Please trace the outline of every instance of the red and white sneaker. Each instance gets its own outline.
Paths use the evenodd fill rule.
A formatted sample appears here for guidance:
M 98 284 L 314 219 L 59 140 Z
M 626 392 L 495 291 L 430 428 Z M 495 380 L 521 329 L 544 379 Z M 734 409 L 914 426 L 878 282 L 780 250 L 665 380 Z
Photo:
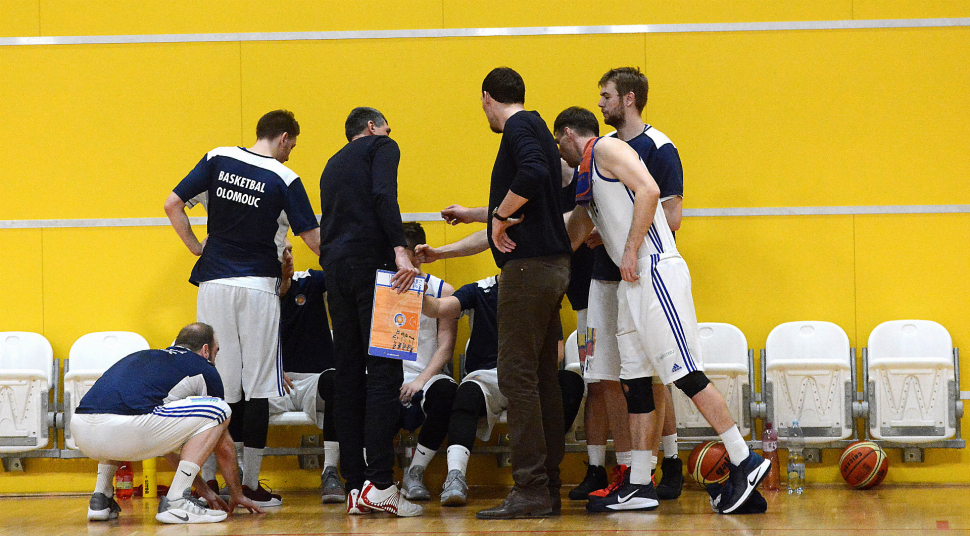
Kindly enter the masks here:
M 372 513 L 372 509 L 363 504 L 360 498 L 361 492 L 357 489 L 352 489 L 348 491 L 346 498 L 347 504 L 347 515 L 362 515 Z
M 612 471 L 611 481 L 607 487 L 599 490 L 594 491 L 589 494 L 589 500 L 594 500 L 594 498 L 602 499 L 606 497 L 629 481 L 630 473 L 630 468 L 626 465 L 622 464 L 614 467 Z
M 402 497 L 399 488 L 393 484 L 384 490 L 380 490 L 369 481 L 365 481 L 364 487 L 361 493 L 360 499 L 363 504 L 375 510 L 381 510 L 402 517 L 410 517 L 422 515 L 423 508 L 419 505 L 410 502 Z
M 253 501 L 258 507 L 276 507 L 281 506 L 282 503 L 280 495 L 267 491 L 260 482 L 255 490 L 243 485 L 242 488 L 243 495 Z

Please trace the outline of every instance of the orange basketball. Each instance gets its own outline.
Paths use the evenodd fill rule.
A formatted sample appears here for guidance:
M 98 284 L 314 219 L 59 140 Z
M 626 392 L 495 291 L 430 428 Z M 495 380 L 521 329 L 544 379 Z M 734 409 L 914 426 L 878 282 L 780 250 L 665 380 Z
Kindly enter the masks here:
M 728 479 L 730 469 L 728 455 L 724 444 L 719 441 L 710 441 L 701 444 L 694 448 L 688 459 L 688 471 L 694 480 L 702 485 L 722 483 Z
M 875 443 L 871 441 L 858 441 L 847 446 L 840 458 L 840 468 L 842 476 L 849 485 L 857 489 L 869 489 L 878 485 L 883 481 L 888 471 L 888 462 L 885 452 Z

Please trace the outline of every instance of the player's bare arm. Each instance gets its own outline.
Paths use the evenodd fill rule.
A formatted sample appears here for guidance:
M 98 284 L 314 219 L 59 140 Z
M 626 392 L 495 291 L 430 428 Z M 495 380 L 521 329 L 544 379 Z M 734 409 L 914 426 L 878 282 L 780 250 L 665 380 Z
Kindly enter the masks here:
M 446 318 L 454 319 L 456 323 L 461 311 L 461 306 L 458 298 L 451 296 L 439 298 L 425 294 L 423 301 L 423 308 L 422 313 L 429 317 L 441 319 Z
M 166 200 L 164 207 L 166 213 L 173 227 L 180 238 L 193 255 L 201 256 L 204 244 L 199 241 L 191 227 L 190 221 L 185 211 L 186 205 L 176 193 L 172 192 Z
M 572 247 L 574 251 L 581 246 L 590 234 L 594 227 L 593 223 L 585 207 L 578 206 L 569 213 L 569 217 L 566 223 L 566 228 Z
M 418 391 L 422 390 L 430 378 L 441 371 L 442 367 L 452 360 L 457 333 L 457 316 L 447 316 L 437 320 L 437 349 L 425 368 L 414 381 L 404 384 L 401 389 L 400 399 L 402 403 L 409 403 L 412 396 Z M 453 295 L 455 289 L 447 283 L 443 283 L 442 290 L 442 297 L 447 297 Z M 425 316 L 430 316 L 423 312 Z
M 519 223 L 523 220 L 524 216 L 517 218 L 511 218 L 511 215 L 520 209 L 529 200 L 509 190 L 501 204 L 495 209 L 492 215 L 492 240 L 498 250 L 504 253 L 509 253 L 517 246 L 508 236 L 506 232 L 509 227 Z
M 320 255 L 320 247 L 321 243 L 319 226 L 315 228 L 304 232 L 299 235 L 309 248 L 318 256 Z
M 638 280 L 637 270 L 638 252 L 650 227 L 659 202 L 659 188 L 636 152 L 626 142 L 613 138 L 602 138 L 596 148 L 596 160 L 598 170 L 604 177 L 618 179 L 634 194 L 634 209 L 633 220 L 624 249 L 623 257 L 619 267 L 624 281 L 633 282 Z
M 462 257 L 474 255 L 485 251 L 489 249 L 487 234 L 486 230 L 482 230 L 471 234 L 453 243 L 436 248 L 434 248 L 426 244 L 420 244 L 415 247 L 414 253 L 423 264 L 431 263 L 437 260 L 458 257 Z
M 460 223 L 487 223 L 488 217 L 488 207 L 476 207 L 470 208 L 455 204 L 447 207 L 441 211 L 442 218 L 448 223 L 452 225 L 456 225 Z
M 664 211 L 668 226 L 672 232 L 680 229 L 682 220 L 683 200 L 681 196 L 673 196 L 668 198 L 667 198 L 661 202 Z

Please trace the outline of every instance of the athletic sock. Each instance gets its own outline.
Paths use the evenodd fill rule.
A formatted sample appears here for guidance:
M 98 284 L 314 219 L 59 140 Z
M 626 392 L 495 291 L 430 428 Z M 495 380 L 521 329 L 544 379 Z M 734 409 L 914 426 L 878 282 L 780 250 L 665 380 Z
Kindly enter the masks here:
M 201 468 L 200 474 L 202 479 L 207 482 L 216 479 L 217 465 L 216 457 L 213 453 L 205 461 Z
M 616 459 L 618 465 L 625 465 L 629 467 L 632 465 L 633 458 L 632 457 L 632 451 L 625 451 L 621 452 L 616 452 Z
M 186 489 L 190 487 L 201 468 L 194 463 L 188 461 L 182 460 L 177 467 L 173 481 L 166 496 L 170 500 L 181 499 Z
M 447 463 L 449 472 L 452 470 L 457 470 L 466 475 L 470 453 L 469 449 L 461 445 L 452 445 L 447 448 Z
M 736 424 L 719 436 L 725 445 L 731 463 L 737 466 L 747 458 L 750 452 L 748 447 L 741 434 Z
M 663 445 L 664 455 L 665 458 L 674 458 L 678 456 L 677 439 L 677 433 L 675 433 L 670 435 L 662 436 L 661 440 Z
M 652 451 L 648 450 L 632 450 L 632 461 L 630 479 L 630 484 L 647 484 L 651 482 L 651 473 L 652 466 L 651 462 L 652 456 Z
M 324 441 L 324 447 L 325 451 L 324 458 L 324 468 L 331 467 L 337 467 L 339 460 L 339 443 L 335 441 Z
M 650 468 L 652 472 L 657 465 L 658 460 L 658 456 L 656 454 L 652 454 L 651 457 L 651 461 Z
M 248 447 L 244 447 L 243 452 L 243 477 L 242 484 L 253 490 L 257 489 L 259 485 L 259 478 L 260 470 L 264 449 L 260 449 Z
M 589 445 L 588 443 L 587 448 L 589 460 L 589 465 L 594 466 L 605 466 L 605 461 L 606 445 Z
M 409 467 L 421 467 L 426 468 L 430 463 L 437 451 L 429 448 L 418 443 L 415 448 L 413 458 Z
M 94 492 L 103 494 L 109 498 L 112 498 L 114 494 L 114 487 L 113 480 L 118 467 L 117 465 L 99 463 L 98 465 L 96 486 Z

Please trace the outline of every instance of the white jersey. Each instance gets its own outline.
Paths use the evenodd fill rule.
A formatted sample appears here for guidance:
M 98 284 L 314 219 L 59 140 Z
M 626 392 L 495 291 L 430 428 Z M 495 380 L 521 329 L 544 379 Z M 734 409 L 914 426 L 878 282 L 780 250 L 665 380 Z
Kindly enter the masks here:
M 404 373 L 410 372 L 419 374 L 426 369 L 438 347 L 437 319 L 422 314 L 420 318 L 417 348 L 417 357 L 415 361 L 403 361 Z M 426 293 L 440 299 L 444 283 L 441 279 L 429 274 Z
M 618 267 L 621 263 L 626 242 L 632 225 L 634 212 L 634 194 L 619 179 L 605 178 L 599 174 L 595 160 L 595 145 L 600 140 L 596 140 L 590 150 L 590 180 L 592 192 L 592 199 L 588 205 L 588 213 L 601 236 L 609 256 Z M 666 220 L 662 206 L 659 201 L 650 227 L 638 252 L 638 258 L 643 258 L 655 254 L 676 252 L 676 245 Z M 646 167 L 641 158 L 640 163 Z

